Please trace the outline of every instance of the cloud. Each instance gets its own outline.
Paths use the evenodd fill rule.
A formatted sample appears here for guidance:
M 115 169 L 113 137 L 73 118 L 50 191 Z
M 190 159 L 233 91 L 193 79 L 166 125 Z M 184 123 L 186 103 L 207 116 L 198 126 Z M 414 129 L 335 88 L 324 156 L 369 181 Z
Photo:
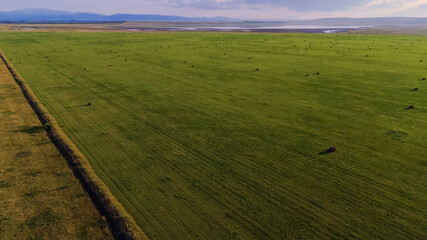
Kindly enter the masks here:
M 261 5 L 273 7 L 277 7 L 286 8 L 302 12 L 313 11 L 332 11 L 349 9 L 356 6 L 362 6 L 366 4 L 370 0 L 300 0 L 163 0 L 162 3 L 166 5 L 177 7 L 193 7 L 203 9 L 228 9 L 249 8 Z
M 371 0 L 366 6 L 364 9 L 367 11 L 375 11 L 379 14 L 392 16 L 405 12 L 410 12 L 411 10 L 415 10 L 425 5 L 427 5 L 427 0 Z
M 406 16 L 425 17 L 427 16 L 427 4 L 424 4 L 420 5 L 415 8 L 407 10 L 403 10 L 397 13 L 401 16 Z
M 242 1 L 240 0 L 165 0 L 161 1 L 157 1 L 159 2 L 166 6 L 179 7 L 191 7 L 203 9 L 234 9 L 241 8 L 242 6 Z
M 43 8 L 68 11 L 81 12 L 91 12 L 108 14 L 121 13 L 150 14 L 177 15 L 189 17 L 195 16 L 200 17 L 205 16 L 210 17 L 221 16 L 244 19 L 275 19 L 279 20 L 298 19 L 308 19 L 338 17 L 381 17 L 408 16 L 427 17 L 427 0 L 119 0 L 75 0 L 69 1 L 47 0 L 0 0 L 0 11 L 5 11 L 29 8 Z
M 367 7 L 387 8 L 399 8 L 403 10 L 419 8 L 417 7 L 427 4 L 427 0 L 371 0 L 367 5 Z

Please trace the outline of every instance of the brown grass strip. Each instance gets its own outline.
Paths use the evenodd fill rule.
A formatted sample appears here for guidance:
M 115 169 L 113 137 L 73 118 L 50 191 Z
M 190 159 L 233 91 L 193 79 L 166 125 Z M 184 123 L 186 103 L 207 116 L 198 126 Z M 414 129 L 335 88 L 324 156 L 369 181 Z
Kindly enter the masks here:
M 88 193 L 92 200 L 100 211 L 106 218 L 110 228 L 113 234 L 116 239 L 133 240 L 146 240 L 147 238 L 143 232 L 139 227 L 134 220 L 113 195 L 105 184 L 95 173 L 87 160 L 84 156 L 62 131 L 53 117 L 41 103 L 22 77 L 8 60 L 0 48 L 0 57 L 6 65 L 16 82 L 19 86 L 26 99 L 31 106 L 46 129 L 48 136 L 68 162 L 74 173 L 79 179 L 85 189 Z

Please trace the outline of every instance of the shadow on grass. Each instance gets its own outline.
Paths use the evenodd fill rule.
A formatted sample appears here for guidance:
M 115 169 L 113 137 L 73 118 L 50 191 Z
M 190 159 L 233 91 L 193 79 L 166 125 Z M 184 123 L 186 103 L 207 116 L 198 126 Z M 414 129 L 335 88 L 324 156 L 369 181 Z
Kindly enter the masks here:
M 18 158 L 22 158 L 27 157 L 33 154 L 29 151 L 24 151 L 17 153 L 15 156 Z
M 43 131 L 43 126 L 26 126 L 22 127 L 19 131 L 20 132 L 22 132 L 30 134 L 34 134 L 39 133 Z
M 334 152 L 334 151 L 327 149 L 329 150 L 322 151 L 324 152 L 319 152 L 318 155 L 326 155 Z
M 70 187 L 70 185 L 65 185 L 67 186 L 63 186 L 55 189 L 55 191 L 58 191 L 66 189 Z
M 52 209 L 48 208 L 40 212 L 34 216 L 30 218 L 25 221 L 25 225 L 29 227 L 30 229 L 34 229 L 40 227 L 48 227 L 52 225 L 61 220 L 61 217 L 55 213 Z
M 7 187 L 13 186 L 11 184 L 5 181 L 1 180 L 0 181 L 0 189 L 5 188 L 9 188 Z
M 77 108 L 84 107 L 88 107 L 92 105 L 91 103 L 87 103 L 87 104 L 72 106 L 65 107 L 68 108 Z
M 31 134 L 35 134 L 40 133 L 44 130 L 48 130 L 52 125 L 51 123 L 47 123 L 41 126 L 24 126 L 22 127 L 18 130 L 15 132 L 21 132 Z

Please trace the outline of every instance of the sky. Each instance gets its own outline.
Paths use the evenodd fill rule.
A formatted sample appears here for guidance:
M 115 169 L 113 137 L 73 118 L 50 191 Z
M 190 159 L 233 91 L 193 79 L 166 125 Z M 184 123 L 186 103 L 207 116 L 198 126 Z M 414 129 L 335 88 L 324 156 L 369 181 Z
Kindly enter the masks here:
M 260 19 L 275 19 L 279 20 L 300 19 L 311 19 L 337 17 L 427 17 L 427 0 L 1 0 L 0 11 L 5 11 L 18 10 L 32 8 L 44 8 L 54 10 L 60 10 L 76 12 L 88 12 L 106 14 L 122 13 L 176 15 L 190 17 L 212 17 L 219 16 L 251 20 Z

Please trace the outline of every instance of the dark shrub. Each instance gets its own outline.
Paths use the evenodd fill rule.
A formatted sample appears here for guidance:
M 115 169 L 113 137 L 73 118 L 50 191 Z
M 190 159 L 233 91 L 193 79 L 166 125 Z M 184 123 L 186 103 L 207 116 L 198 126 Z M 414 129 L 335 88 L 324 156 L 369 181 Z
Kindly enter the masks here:
M 52 127 L 52 123 L 48 122 L 49 123 L 46 123 L 41 127 L 45 130 L 47 130 L 51 128 Z

